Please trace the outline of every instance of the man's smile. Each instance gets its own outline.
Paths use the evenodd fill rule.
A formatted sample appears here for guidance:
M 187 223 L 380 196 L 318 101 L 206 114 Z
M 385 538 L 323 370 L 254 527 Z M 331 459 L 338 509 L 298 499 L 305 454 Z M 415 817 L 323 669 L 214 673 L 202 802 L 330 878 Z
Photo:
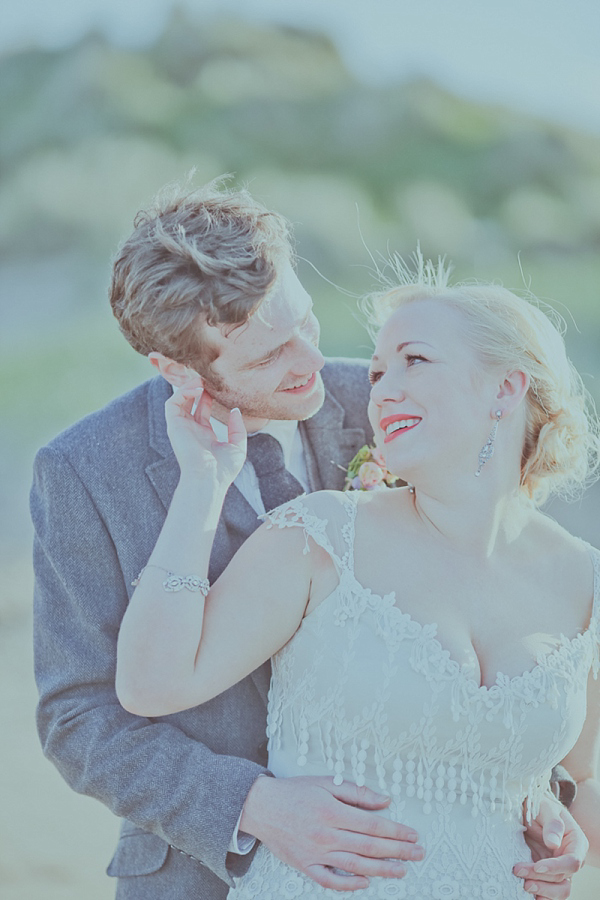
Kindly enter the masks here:
M 310 376 L 307 376 L 301 381 L 291 387 L 282 389 L 281 390 L 287 393 L 299 394 L 300 393 L 308 393 L 315 384 L 317 376 L 317 372 L 313 372 Z

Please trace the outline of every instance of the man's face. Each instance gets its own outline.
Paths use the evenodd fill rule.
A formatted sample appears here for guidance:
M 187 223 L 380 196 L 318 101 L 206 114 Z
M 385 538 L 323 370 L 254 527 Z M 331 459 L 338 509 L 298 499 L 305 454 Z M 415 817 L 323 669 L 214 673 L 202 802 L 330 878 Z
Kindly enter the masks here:
M 230 331 L 224 326 L 206 326 L 207 337 L 220 353 L 203 378 L 205 387 L 214 399 L 213 415 L 226 422 L 230 408 L 240 407 L 248 431 L 259 430 L 269 419 L 303 420 L 315 414 L 324 402 L 324 388 L 319 372 L 325 361 L 318 347 L 320 328 L 312 309 L 312 300 L 302 286 L 290 264 L 286 263 L 282 268 L 277 282 L 247 323 Z

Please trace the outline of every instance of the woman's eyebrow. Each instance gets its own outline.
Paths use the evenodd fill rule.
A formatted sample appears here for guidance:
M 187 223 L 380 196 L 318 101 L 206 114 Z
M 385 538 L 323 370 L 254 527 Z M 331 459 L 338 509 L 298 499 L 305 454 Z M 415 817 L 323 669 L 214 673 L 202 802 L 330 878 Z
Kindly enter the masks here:
M 396 348 L 396 352 L 401 352 L 406 346 L 414 343 L 419 344 L 423 344 L 432 348 L 433 349 L 432 345 L 431 345 L 426 342 L 418 340 L 409 340 L 411 341 L 406 341 L 399 344 Z M 372 356 L 372 361 L 378 361 L 379 357 L 375 355 Z

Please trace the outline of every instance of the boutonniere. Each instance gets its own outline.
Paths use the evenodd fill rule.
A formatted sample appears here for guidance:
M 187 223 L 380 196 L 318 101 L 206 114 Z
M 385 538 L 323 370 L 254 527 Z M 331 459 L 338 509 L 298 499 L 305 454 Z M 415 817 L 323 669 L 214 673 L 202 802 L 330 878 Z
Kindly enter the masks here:
M 388 487 L 393 487 L 400 479 L 388 471 L 382 454 L 377 448 L 364 445 L 353 458 L 348 466 L 344 490 L 373 490 Z

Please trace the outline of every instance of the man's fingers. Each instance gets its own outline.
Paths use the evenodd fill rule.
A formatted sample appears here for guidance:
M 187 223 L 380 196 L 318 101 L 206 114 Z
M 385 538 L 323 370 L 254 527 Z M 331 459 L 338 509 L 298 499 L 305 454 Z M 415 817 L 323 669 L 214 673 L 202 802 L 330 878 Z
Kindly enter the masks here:
M 581 869 L 582 861 L 576 856 L 572 854 L 565 854 L 558 857 L 541 860 L 533 866 L 533 872 L 541 876 L 570 877 Z
M 570 894 L 571 888 L 571 883 L 567 880 L 552 884 L 540 881 L 534 881 L 526 880 L 524 884 L 524 889 L 539 900 L 567 900 Z
M 543 820 L 543 840 L 545 845 L 550 849 L 556 849 L 561 846 L 563 839 L 565 827 L 562 819 L 552 816 L 547 820 Z
M 389 858 L 393 859 L 419 861 L 423 859 L 424 852 L 422 847 L 414 843 L 395 839 L 369 836 L 362 833 L 357 833 L 350 831 L 338 831 L 336 841 L 339 845 L 339 849 L 343 851 L 349 851 L 353 854 L 370 859 L 380 859 Z
M 566 829 L 565 833 L 563 851 L 564 855 L 572 856 L 579 863 L 579 869 L 583 865 L 589 849 L 589 843 L 583 831 L 577 824 L 569 812 L 566 809 L 562 811 L 561 816 L 565 822 Z
M 334 852 L 327 855 L 328 866 L 357 875 L 372 877 L 400 878 L 406 876 L 407 868 L 400 861 L 387 859 L 372 859 L 345 852 Z
M 563 839 L 565 828 L 565 824 L 560 816 L 559 805 L 555 799 L 550 800 L 544 797 L 540 804 L 539 812 L 537 818 L 537 822 L 542 828 L 542 839 L 546 847 L 553 850 L 559 848 Z
M 368 886 L 369 882 L 367 878 L 360 876 L 346 875 L 346 876 L 338 874 L 324 865 L 313 865 L 307 868 L 306 874 L 323 887 L 339 891 L 355 891 L 364 889 Z
M 363 810 L 342 807 L 334 811 L 330 824 L 341 831 L 353 833 L 366 838 L 390 840 L 394 842 L 403 842 L 415 844 L 419 838 L 416 831 L 408 826 L 393 821 Z
M 514 867 L 513 872 L 519 877 L 526 879 L 535 880 L 540 882 L 557 883 L 571 877 L 578 872 L 581 867 L 581 860 L 577 857 L 571 854 L 567 854 L 554 858 L 546 858 L 541 860 L 533 865 L 521 863 Z
M 365 786 L 357 786 L 354 782 L 345 781 L 340 785 L 334 785 L 330 779 L 326 785 L 326 787 L 336 798 L 346 804 L 364 809 L 382 809 L 389 805 L 391 797 L 376 792 Z

